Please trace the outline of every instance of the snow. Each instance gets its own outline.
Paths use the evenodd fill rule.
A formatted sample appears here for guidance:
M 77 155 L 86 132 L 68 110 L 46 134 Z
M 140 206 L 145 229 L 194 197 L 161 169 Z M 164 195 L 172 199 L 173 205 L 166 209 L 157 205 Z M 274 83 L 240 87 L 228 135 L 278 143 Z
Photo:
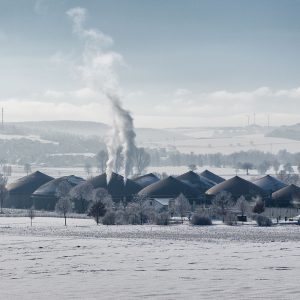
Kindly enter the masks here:
M 222 225 L 203 227 L 195 227 L 186 225 L 166 226 L 97 226 L 91 219 L 67 219 L 68 225 L 65 229 L 62 218 L 35 218 L 33 227 L 29 226 L 30 222 L 29 218 L 12 218 L 0 217 L 0 277 L 1 298 L 6 299 L 138 299 L 216 299 L 220 297 L 224 299 L 296 299 L 300 292 L 299 282 L 300 276 L 300 226 L 277 226 L 269 228 L 262 228 L 246 225 L 233 227 Z
M 51 141 L 49 140 L 41 139 L 39 136 L 35 135 L 14 135 L 4 134 L 0 134 L 0 140 L 10 140 L 25 139 L 46 144 L 53 144 L 58 145 L 58 142 Z
M 196 154 L 207 154 L 216 153 L 229 154 L 235 152 L 253 150 L 258 150 L 275 154 L 280 150 L 284 149 L 291 153 L 295 153 L 299 151 L 300 141 L 288 139 L 272 137 L 265 137 L 263 133 L 225 137 L 218 137 L 210 136 L 206 133 L 203 137 L 202 132 L 198 138 L 195 132 L 190 138 L 180 139 L 166 139 L 154 142 L 150 140 L 142 142 L 141 146 L 152 148 L 157 148 L 164 147 L 170 150 L 179 150 L 180 152 L 187 153 L 193 152 Z

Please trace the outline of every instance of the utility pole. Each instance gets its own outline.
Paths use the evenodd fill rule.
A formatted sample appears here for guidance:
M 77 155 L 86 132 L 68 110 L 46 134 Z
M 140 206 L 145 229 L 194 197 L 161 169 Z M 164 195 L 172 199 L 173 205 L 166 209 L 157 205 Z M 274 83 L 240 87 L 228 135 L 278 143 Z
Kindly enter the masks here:
M 249 128 L 250 122 L 250 116 L 248 115 L 246 115 L 247 121 L 247 125 Z
M 2 106 L 2 124 L 1 122 L 2 125 L 2 129 L 4 129 L 4 109 Z

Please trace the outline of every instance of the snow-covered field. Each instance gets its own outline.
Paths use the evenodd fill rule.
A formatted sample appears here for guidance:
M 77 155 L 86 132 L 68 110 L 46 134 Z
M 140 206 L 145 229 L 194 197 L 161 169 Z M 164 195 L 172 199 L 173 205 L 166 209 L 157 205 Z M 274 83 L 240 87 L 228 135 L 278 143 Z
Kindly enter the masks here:
M 299 151 L 300 141 L 288 139 L 272 137 L 265 137 L 263 133 L 236 136 L 232 137 L 224 137 L 202 136 L 202 132 L 197 138 L 195 134 L 189 138 L 181 139 L 172 139 L 172 138 L 154 142 L 153 141 L 143 142 L 141 145 L 145 147 L 155 148 L 164 147 L 170 150 L 178 149 L 180 152 L 187 153 L 193 152 L 196 154 L 205 154 L 216 153 L 229 154 L 235 152 L 253 150 L 258 150 L 275 154 L 280 150 L 285 149 L 289 152 L 294 153 Z
M 12 218 L 0 217 L 0 279 L 1 299 L 188 299 L 296 299 L 300 293 L 300 226 L 280 226 L 269 228 L 261 228 L 246 225 L 233 227 L 219 225 L 208 227 L 194 227 L 186 225 L 180 225 L 164 227 L 156 226 L 96 226 L 90 219 L 69 219 L 67 229 L 63 225 L 63 220 L 59 218 L 35 218 L 32 229 L 28 218 Z

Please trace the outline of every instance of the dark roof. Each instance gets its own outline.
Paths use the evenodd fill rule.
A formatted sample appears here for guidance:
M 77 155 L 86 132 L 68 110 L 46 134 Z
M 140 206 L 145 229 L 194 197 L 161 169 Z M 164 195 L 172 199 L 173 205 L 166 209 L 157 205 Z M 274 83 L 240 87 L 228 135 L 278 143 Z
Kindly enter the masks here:
M 114 173 L 113 172 L 111 178 L 107 186 L 107 179 L 106 173 L 104 173 L 91 179 L 89 181 L 93 186 L 95 188 L 102 188 L 107 189 L 108 193 L 114 198 L 120 198 L 120 199 L 125 196 L 130 196 L 138 193 L 142 188 L 139 184 L 130 179 L 127 179 L 125 185 L 124 184 L 124 177 L 121 175 Z
M 149 185 L 159 181 L 160 180 L 157 176 L 152 173 L 148 173 L 150 174 L 147 174 L 137 177 L 133 179 L 132 180 L 144 188 L 145 187 Z
M 38 171 L 21 178 L 14 182 L 8 185 L 7 188 L 10 194 L 26 194 L 30 195 L 31 194 L 37 189 L 44 184 L 54 179 L 54 178 L 43 173 Z
M 204 193 L 210 188 L 214 186 L 215 184 L 206 178 L 200 175 L 199 175 L 192 171 L 189 171 L 175 178 L 186 184 L 198 190 L 200 191 L 198 192 Z
M 253 196 L 258 195 L 262 196 L 265 194 L 264 190 L 263 190 L 256 185 L 238 176 L 236 176 L 228 180 L 222 182 L 209 189 L 206 193 L 206 194 L 210 196 L 214 196 L 221 192 L 222 191 L 226 191 L 232 194 L 232 196 L 236 198 L 242 196 Z
M 141 190 L 142 190 L 143 187 L 137 183 L 130 179 L 127 179 L 125 185 L 125 191 L 124 189 L 125 196 L 131 196 L 136 194 Z
M 124 195 L 124 180 L 123 176 L 119 175 L 120 174 L 112 173 L 111 179 L 107 185 L 107 177 L 106 173 L 104 173 L 91 179 L 89 181 L 94 187 L 95 188 L 102 188 L 107 189 L 109 194 L 113 196 L 120 196 L 120 197 Z
M 104 174 L 99 175 L 88 180 L 93 186 L 95 188 L 103 188 L 107 189 L 107 186 L 106 173 L 102 173 Z M 113 178 L 118 174 L 113 173 L 112 175 L 112 179 Z
M 271 175 L 267 175 L 263 177 L 252 182 L 256 185 L 264 190 L 269 194 L 271 194 L 276 191 L 281 189 L 287 186 L 286 184 L 279 180 L 274 177 L 270 176 Z
M 202 172 L 201 171 L 200 175 L 217 184 L 222 182 L 226 180 L 225 179 L 215 174 L 208 170 L 206 170 Z
M 293 184 L 290 185 L 285 187 L 277 191 L 272 194 L 272 197 L 274 201 L 274 205 L 277 206 L 281 207 L 294 206 L 295 203 L 293 202 L 297 202 L 299 205 L 300 199 L 300 187 L 297 186 Z
M 195 200 L 199 199 L 199 192 L 195 189 L 190 186 L 171 176 L 150 185 L 146 187 L 139 192 L 140 195 L 146 195 L 150 197 L 157 198 L 174 198 L 180 195 L 181 193 L 191 200 Z
M 65 176 L 55 179 L 54 179 L 39 187 L 32 195 L 34 197 L 55 197 L 55 196 L 57 189 L 57 188 L 61 182 L 66 181 L 72 186 L 75 186 L 80 183 L 84 181 L 84 179 L 77 177 L 73 175 L 69 175 L 71 176 Z

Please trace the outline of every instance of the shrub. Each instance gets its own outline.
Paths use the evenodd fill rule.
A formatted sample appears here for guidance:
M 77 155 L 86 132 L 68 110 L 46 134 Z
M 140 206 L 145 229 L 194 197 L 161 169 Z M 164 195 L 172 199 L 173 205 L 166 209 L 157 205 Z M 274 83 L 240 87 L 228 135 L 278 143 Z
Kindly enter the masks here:
M 229 214 L 226 214 L 224 222 L 227 225 L 232 226 L 237 225 L 237 217 L 236 215 L 232 213 L 227 213 Z
M 123 225 L 128 224 L 127 216 L 126 215 L 124 209 L 117 209 L 115 213 L 115 224 L 118 225 Z
M 207 216 L 202 215 L 198 214 L 194 214 L 190 222 L 191 222 L 192 225 L 201 225 L 203 226 L 212 225 L 212 223 L 211 219 Z
M 101 217 L 105 215 L 107 211 L 103 203 L 99 201 L 94 203 L 93 203 L 89 210 L 88 215 L 94 218 L 98 226 L 100 217 Z
M 271 224 L 273 224 L 271 219 L 265 216 L 261 215 L 257 215 L 255 218 L 258 226 L 265 227 L 269 227 L 273 225 Z
M 115 225 L 115 223 L 116 215 L 114 211 L 109 210 L 109 212 L 108 210 L 102 219 L 102 224 L 105 225 Z
M 253 213 L 255 213 L 259 214 L 264 212 L 265 210 L 265 205 L 263 201 L 261 200 L 263 199 L 258 198 L 255 203 L 254 207 L 253 208 Z
M 167 212 L 163 212 L 158 214 L 157 213 L 155 220 L 156 225 L 169 225 L 169 214 Z

